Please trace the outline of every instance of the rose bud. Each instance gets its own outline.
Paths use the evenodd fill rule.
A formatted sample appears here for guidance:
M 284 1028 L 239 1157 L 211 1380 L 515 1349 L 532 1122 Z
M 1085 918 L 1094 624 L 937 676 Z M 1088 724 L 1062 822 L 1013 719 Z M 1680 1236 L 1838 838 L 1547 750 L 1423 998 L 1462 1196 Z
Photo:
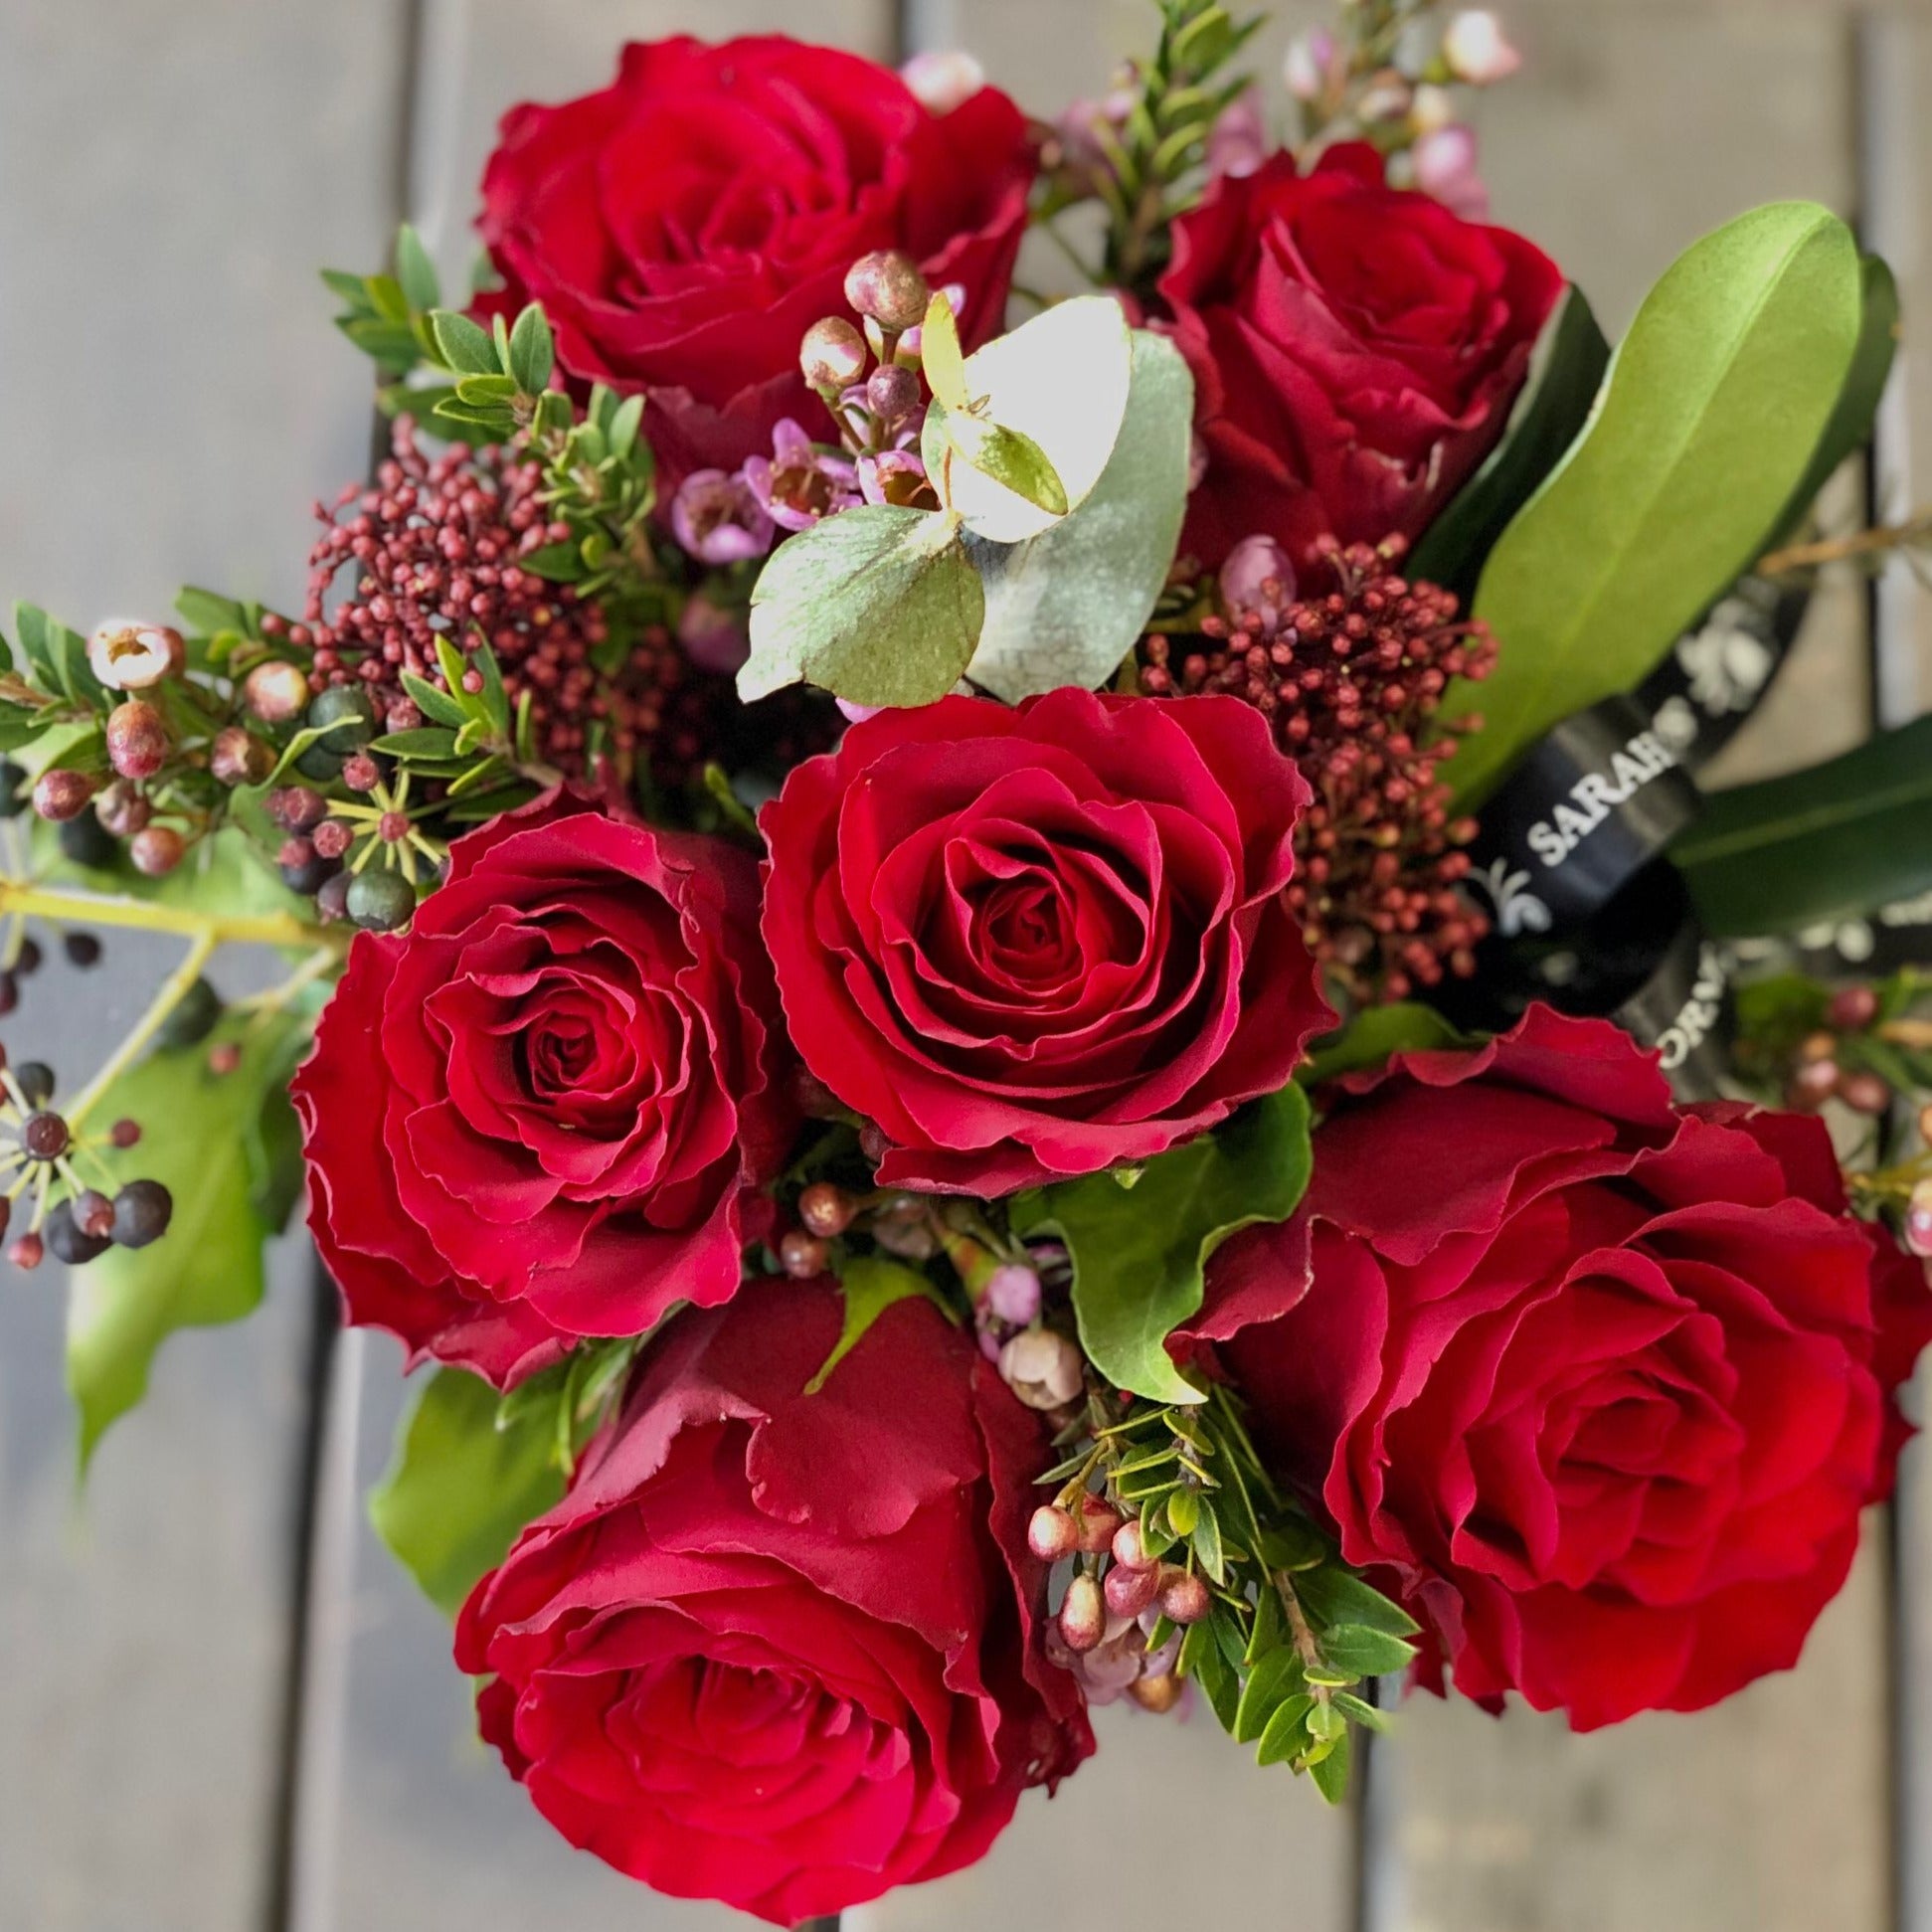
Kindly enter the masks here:
M 138 690 L 148 688 L 170 674 L 177 674 L 185 665 L 185 646 L 179 633 L 170 627 L 109 621 L 95 630 L 87 648 L 89 667 L 102 684 L 113 690 Z
M 152 806 L 148 798 L 129 784 L 117 780 L 101 793 L 95 803 L 95 815 L 101 828 L 115 839 L 130 838 L 148 824 L 152 814 Z
M 868 358 L 866 343 L 858 330 L 843 317 L 826 317 L 814 323 L 807 331 L 801 344 L 799 364 L 806 383 L 818 392 L 837 394 L 864 376 Z
M 851 1195 L 833 1183 L 820 1181 L 810 1184 L 801 1192 L 797 1205 L 799 1219 L 810 1234 L 830 1238 L 842 1234 L 851 1223 L 856 1213 L 857 1204 Z
M 931 299 L 931 290 L 915 260 L 901 251 L 875 251 L 860 258 L 847 273 L 844 283 L 845 298 L 854 310 L 889 331 L 901 332 L 921 322 Z
M 230 726 L 218 733 L 211 748 L 210 772 L 218 782 L 230 787 L 260 783 L 267 777 L 273 766 L 273 755 L 269 747 L 239 726 Z
M 187 841 L 180 832 L 167 826 L 149 825 L 135 835 L 129 845 L 129 855 L 136 869 L 146 876 L 159 877 L 173 871 L 180 863 L 188 850 Z
M 1060 1633 L 1069 1650 L 1078 1655 L 1091 1651 L 1099 1645 L 1105 1632 L 1106 1617 L 1101 1588 L 1090 1575 L 1081 1572 L 1071 1579 L 1059 1613 L 1058 1622 Z
M 1092 1493 L 1085 1493 L 1078 1505 L 1079 1548 L 1083 1553 L 1096 1554 L 1109 1548 L 1124 1519 L 1103 1497 Z
M 1117 1563 L 1108 1570 L 1103 1587 L 1104 1600 L 1110 1615 L 1123 1618 L 1136 1618 L 1152 1603 L 1160 1588 L 1159 1571 L 1152 1567 L 1132 1568 Z
M 1198 1622 L 1207 1615 L 1211 1607 L 1211 1600 L 1207 1585 L 1198 1574 L 1170 1568 L 1158 1588 L 1158 1602 L 1161 1613 L 1172 1623 L 1185 1626 Z
M 1131 1519 L 1122 1525 L 1113 1538 L 1110 1547 L 1115 1562 L 1129 1569 L 1147 1569 L 1156 1560 L 1146 1551 L 1140 1520 Z
M 93 782 L 81 773 L 64 770 L 45 772 L 36 782 L 32 793 L 35 811 L 44 819 L 59 822 L 75 819 L 87 806 L 94 791 Z
M 1031 1328 L 1013 1336 L 1001 1350 L 998 1365 L 1000 1375 L 1024 1404 L 1039 1411 L 1059 1408 L 1079 1394 L 1083 1382 L 1081 1353 L 1074 1341 L 1052 1328 Z
M 244 701 L 251 714 L 263 723 L 279 724 L 290 722 L 303 714 L 309 701 L 308 679 L 297 665 L 280 661 L 265 661 L 255 666 L 246 676 L 243 686 Z
M 166 763 L 171 745 L 165 723 L 157 709 L 141 699 L 129 699 L 116 706 L 105 723 L 105 742 L 110 763 L 121 778 L 139 781 L 155 776 Z
M 1079 1539 L 1078 1526 L 1070 1512 L 1056 1504 L 1044 1504 L 1034 1511 L 1028 1525 L 1028 1546 L 1034 1555 L 1049 1563 L 1058 1561 L 1074 1553 Z

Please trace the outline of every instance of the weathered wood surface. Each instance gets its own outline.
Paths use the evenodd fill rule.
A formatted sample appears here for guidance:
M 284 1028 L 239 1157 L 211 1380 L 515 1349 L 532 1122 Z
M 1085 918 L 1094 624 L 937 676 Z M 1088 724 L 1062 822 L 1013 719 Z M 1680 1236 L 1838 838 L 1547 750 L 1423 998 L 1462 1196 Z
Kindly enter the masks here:
M 159 8 L 138 0 L 11 0 L 0 12 L 0 349 L 11 392 L 0 483 L 0 596 L 39 600 L 84 627 L 113 612 L 161 615 L 184 579 L 299 597 L 311 496 L 360 460 L 365 380 L 320 329 L 310 252 L 360 258 L 386 225 L 398 8 L 394 0 L 342 0 L 314 9 L 221 0 Z M 291 1247 L 277 1265 L 270 1306 L 246 1326 L 177 1337 L 162 1350 L 140 1420 L 110 1433 L 80 1499 L 62 1376 L 62 1271 L 0 1272 L 0 1926 L 27 1932 L 252 1932 L 263 1922 L 276 1802 L 309 1330 L 308 1262 Z M 162 955 L 125 942 L 88 976 L 48 966 L 2 1031 L 15 1058 L 44 1057 L 74 1083 L 141 1008 Z

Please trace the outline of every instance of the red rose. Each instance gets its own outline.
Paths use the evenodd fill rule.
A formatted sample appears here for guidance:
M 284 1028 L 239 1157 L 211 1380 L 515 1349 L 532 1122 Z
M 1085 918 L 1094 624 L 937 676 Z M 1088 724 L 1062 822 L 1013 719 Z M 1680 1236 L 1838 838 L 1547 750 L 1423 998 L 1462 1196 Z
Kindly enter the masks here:
M 1076 1682 L 1042 1654 L 1046 1571 L 1025 1549 L 1033 1481 L 1051 1457 L 1044 1428 L 931 1305 L 916 1299 L 889 1308 L 814 1395 L 800 1393 L 840 1336 L 840 1299 L 829 1286 L 758 1283 L 723 1312 L 682 1316 L 652 1348 L 618 1425 L 596 1444 L 563 1503 L 525 1530 L 500 1569 L 477 1586 L 457 1622 L 458 1666 L 491 1678 L 478 1699 L 482 1731 L 564 1837 L 667 1894 L 718 1898 L 782 1925 L 828 1913 L 976 1860 L 1010 1818 L 1022 1790 L 1067 1774 L 1094 1746 Z
M 783 1035 L 755 930 L 756 878 L 749 856 L 716 840 L 658 832 L 555 794 L 456 841 L 447 880 L 421 908 L 407 936 L 360 935 L 293 1089 L 311 1172 L 311 1228 L 354 1321 L 395 1331 L 413 1352 L 471 1367 L 501 1387 L 556 1358 L 576 1337 L 640 1334 L 681 1301 L 710 1307 L 734 1294 L 759 1187 L 785 1155 L 790 1123 L 767 1069 Z
M 1362 143 L 1332 147 L 1306 177 L 1281 153 L 1250 175 L 1219 179 L 1200 206 L 1175 222 L 1173 262 L 1158 283 L 1179 345 L 1196 377 L 1198 427 L 1208 465 L 1191 500 L 1181 548 L 1213 569 L 1244 536 L 1267 534 L 1303 561 L 1325 532 L 1345 543 L 1419 534 L 1499 439 L 1539 334 L 1564 288 L 1561 272 L 1535 246 L 1503 229 L 1468 222 L 1429 196 L 1386 186 L 1380 157 Z
M 1326 1019 L 1310 956 L 1281 894 L 1292 872 L 1291 830 L 1310 791 L 1255 710 L 1229 697 L 1144 700 L 1062 689 L 1014 708 L 967 697 L 880 715 L 850 729 L 838 751 L 795 769 L 762 820 L 770 846 L 764 927 L 793 1040 L 810 1070 L 892 1142 L 878 1170 L 882 1183 L 996 1195 L 1040 1180 L 1147 1157 L 1222 1121 L 1238 1103 L 1286 1084 L 1308 1035 Z
M 1726 1103 L 1676 1112 L 1657 1064 L 1616 1027 L 1534 1008 L 1511 1033 L 1477 1052 L 1404 1055 L 1317 1130 L 1315 1177 L 1297 1222 L 1236 1237 L 1216 1257 L 1194 1341 L 1214 1340 L 1283 1468 L 1328 1508 L 1347 1560 L 1385 1574 L 1435 1636 L 1463 1693 L 1496 1706 L 1507 1688 L 1587 1730 L 1648 1708 L 1698 1709 L 1795 1661 L 1814 1620 L 1845 1579 L 1863 1504 L 1889 1490 L 1896 1441 L 1889 1396 L 1932 1331 L 1924 1274 L 1877 1232 L 1850 1218 L 1827 1132 L 1819 1122 Z
M 568 374 L 653 393 L 651 439 L 674 473 L 707 464 L 729 468 L 769 445 L 771 428 L 786 415 L 806 419 L 815 407 L 796 367 L 802 335 L 822 315 L 844 312 L 843 275 L 862 254 L 898 247 L 918 258 L 935 285 L 959 281 L 969 293 L 962 328 L 974 340 L 995 331 L 1001 320 L 1036 164 L 1023 117 L 1006 95 L 985 88 L 944 116 L 928 111 L 894 73 L 856 56 L 769 35 L 708 46 L 688 37 L 626 47 L 611 88 L 557 106 L 521 104 L 507 114 L 485 172 L 480 230 L 513 303 L 543 302 Z

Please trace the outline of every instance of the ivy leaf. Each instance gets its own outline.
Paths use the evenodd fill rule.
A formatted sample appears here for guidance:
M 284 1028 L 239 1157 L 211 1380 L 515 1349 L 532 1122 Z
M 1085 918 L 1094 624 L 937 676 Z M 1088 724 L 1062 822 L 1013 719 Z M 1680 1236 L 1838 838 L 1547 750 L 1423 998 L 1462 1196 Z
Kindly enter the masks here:
M 1165 1350 L 1166 1337 L 1202 1306 L 1204 1263 L 1227 1237 L 1253 1223 L 1284 1220 L 1293 1212 L 1306 1188 L 1312 1163 L 1308 1100 L 1300 1088 L 1293 1086 L 1253 1104 L 1218 1131 L 1149 1160 L 1130 1190 L 1105 1171 L 1023 1194 L 1012 1205 L 1013 1226 L 1021 1233 L 1055 1229 L 1069 1249 L 1074 1271 L 1073 1300 L 1083 1345 L 1090 1360 L 1118 1387 L 1162 1403 L 1199 1403 L 1203 1394 L 1177 1372 Z
M 967 676 L 1008 703 L 1064 685 L 1099 686 L 1109 678 L 1138 638 L 1165 586 L 1184 513 L 1194 385 L 1184 361 L 1166 339 L 1138 330 L 1133 334 L 1131 386 L 1125 421 L 1105 469 L 1086 500 L 1060 521 L 1022 545 L 999 545 L 968 537 L 966 549 L 985 586 L 985 620 Z
M 1716 938 L 1756 937 L 1849 916 L 1932 889 L 1932 714 L 1816 767 L 1708 796 L 1702 816 L 1671 849 L 1706 928 Z
M 399 1431 L 390 1465 L 368 1499 L 369 1520 L 383 1541 L 437 1607 L 452 1617 L 480 1577 L 499 1565 L 522 1529 L 563 1497 L 566 1479 L 554 1460 L 555 1432 L 549 1412 L 533 1406 L 499 1424 L 499 1395 L 486 1381 L 463 1370 L 439 1367 L 422 1386 Z
M 1818 447 L 1850 369 L 1862 308 L 1857 251 L 1845 223 L 1817 204 L 1783 203 L 1754 211 L 1698 242 L 1668 271 L 1636 316 L 1584 435 L 1503 533 L 1484 568 L 1473 612 L 1497 633 L 1500 661 L 1488 681 L 1452 685 L 1443 717 L 1478 709 L 1487 721 L 1444 767 L 1465 804 L 1485 797 L 1525 748 L 1564 716 L 1636 685 L 1682 632 L 1762 551 Z
M 1132 332 L 1118 300 L 1095 294 L 1057 304 L 965 359 L 963 393 L 974 415 L 1023 436 L 1039 448 L 1059 479 L 1069 509 L 1077 508 L 1097 486 L 1122 432 L 1133 378 Z M 922 435 L 922 453 L 941 502 L 960 516 L 974 535 L 992 542 L 1018 544 L 1038 536 L 1056 523 L 1056 515 L 956 456 L 946 430 L 954 404 L 936 389 L 937 407 L 929 411 Z
M 858 704 L 916 707 L 949 693 L 973 654 L 985 605 L 978 577 L 961 547 L 957 522 L 949 516 L 903 506 L 867 505 L 832 516 L 780 545 L 752 591 L 750 658 L 738 673 L 738 694 L 747 704 L 802 679 Z
M 847 1256 L 839 1270 L 844 1310 L 843 1325 L 833 1348 L 805 1388 L 805 1394 L 818 1394 L 840 1363 L 888 1308 L 904 1300 L 922 1296 L 932 1301 L 951 1319 L 956 1317 L 932 1282 L 924 1274 L 896 1260 L 874 1255 Z
M 275 1227 L 261 1211 L 280 1190 L 251 1155 L 251 1143 L 262 1131 L 267 1083 L 286 1074 L 289 1053 L 305 1032 L 305 1023 L 282 1014 L 258 1032 L 242 1034 L 243 1063 L 224 1077 L 210 1072 L 205 1048 L 156 1053 L 121 1077 L 99 1102 L 100 1119 L 130 1118 L 151 1129 L 140 1144 L 136 1170 L 168 1187 L 175 1203 L 167 1234 L 140 1250 L 112 1247 L 88 1265 L 71 1271 L 66 1349 L 68 1385 L 80 1411 L 79 1457 L 84 1473 L 108 1425 L 141 1401 L 153 1356 L 167 1336 L 183 1327 L 215 1325 L 239 1319 L 259 1306 L 264 1287 L 263 1244 Z
M 1582 291 L 1571 285 L 1551 317 L 1536 348 L 1529 377 L 1513 409 L 1501 440 L 1423 534 L 1404 569 L 1409 578 L 1439 583 L 1467 600 L 1484 562 L 1507 524 L 1572 445 L 1587 421 L 1610 361 L 1610 348 Z
M 1313 1087 L 1353 1071 L 1379 1066 L 1397 1052 L 1451 1048 L 1467 1044 L 1465 1037 L 1435 1009 L 1415 1002 L 1399 1002 L 1362 1009 L 1342 1027 L 1314 1042 L 1296 1077 L 1301 1085 Z

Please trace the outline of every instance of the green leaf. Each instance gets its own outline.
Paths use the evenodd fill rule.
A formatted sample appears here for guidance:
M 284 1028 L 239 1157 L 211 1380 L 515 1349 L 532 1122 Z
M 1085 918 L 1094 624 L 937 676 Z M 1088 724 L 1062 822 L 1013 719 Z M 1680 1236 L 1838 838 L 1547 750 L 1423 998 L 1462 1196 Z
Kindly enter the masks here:
M 400 680 L 406 693 L 424 714 L 452 729 L 459 729 L 470 721 L 471 712 L 449 693 L 434 685 L 416 673 L 404 671 Z
M 495 375 L 504 373 L 492 336 L 468 317 L 455 311 L 439 309 L 431 316 L 431 328 L 438 348 L 446 366 L 459 375 Z
M 408 223 L 399 228 L 395 247 L 396 278 L 411 309 L 419 314 L 438 309 L 440 299 L 439 281 L 432 260 L 417 230 Z
M 1932 889 L 1932 714 L 1816 767 L 1708 796 L 1702 816 L 1671 848 L 1707 930 L 1716 938 L 1756 937 L 1849 916 Z
M 510 370 L 522 392 L 528 395 L 540 394 L 549 383 L 555 360 L 554 341 L 541 304 L 530 303 L 520 311 L 510 335 Z
M 1243 1686 L 1230 1733 L 1236 1742 L 1246 1744 L 1260 1738 L 1280 1704 L 1299 1692 L 1303 1680 L 1302 1660 L 1294 1649 L 1285 1645 L 1263 1656 L 1250 1671 Z
M 1479 710 L 1487 721 L 1444 768 L 1465 804 L 1485 797 L 1525 748 L 1566 715 L 1636 685 L 1694 619 L 1760 553 L 1815 452 L 1845 382 L 1858 336 L 1861 302 L 1856 247 L 1844 222 L 1816 204 L 1784 203 L 1754 211 L 1694 245 L 1667 273 L 1638 313 L 1584 434 L 1499 539 L 1483 573 L 1473 610 L 1498 636 L 1499 664 L 1487 682 L 1452 685 L 1443 717 Z
M 946 432 L 953 450 L 975 469 L 1053 517 L 1064 517 L 1068 509 L 1067 493 L 1050 461 L 1033 439 L 997 424 L 961 412 L 946 417 Z
M 887 1309 L 904 1300 L 922 1296 L 930 1300 L 952 1318 L 952 1314 L 933 1283 L 922 1272 L 884 1256 L 856 1255 L 845 1258 L 839 1271 L 844 1311 L 843 1326 L 833 1349 L 808 1383 L 804 1393 L 816 1394 L 823 1388 L 835 1369 Z
M 1011 1212 L 1016 1232 L 1055 1228 L 1068 1246 L 1074 1270 L 1073 1300 L 1084 1349 L 1097 1368 L 1118 1387 L 1162 1402 L 1198 1403 L 1202 1393 L 1179 1374 L 1165 1351 L 1166 1336 L 1202 1306 L 1204 1263 L 1229 1235 L 1256 1222 L 1284 1220 L 1295 1210 L 1307 1185 L 1312 1161 L 1308 1102 L 1301 1089 L 1293 1086 L 1250 1105 L 1219 1131 L 1148 1160 L 1137 1187 L 1124 1192 L 1106 1171 L 1018 1196 Z
M 1061 302 L 978 350 L 964 365 L 965 386 L 973 414 L 1027 438 L 1042 451 L 1061 483 L 1069 509 L 1077 508 L 1097 486 L 1119 439 L 1129 402 L 1133 371 L 1132 331 L 1118 300 L 1095 294 Z M 922 434 L 922 452 L 941 502 L 961 516 L 973 534 L 994 543 L 1019 544 L 1036 537 L 1056 523 L 1056 516 L 956 455 L 945 430 L 954 402 L 936 390 L 940 408 L 929 412 Z
M 1100 686 L 1111 676 L 1142 630 L 1165 585 L 1185 512 L 1193 386 L 1186 364 L 1168 340 L 1144 331 L 1134 331 L 1128 409 L 1111 456 L 1090 494 L 1069 515 L 1026 543 L 1000 546 L 969 536 L 966 548 L 985 587 L 985 619 L 967 676 L 1007 702 L 1064 685 Z
M 1850 370 L 1812 462 L 1794 492 L 1777 532 L 1779 540 L 1791 534 L 1804 523 L 1825 485 L 1843 462 L 1866 442 L 1891 371 L 1899 339 L 1900 303 L 1895 278 L 1884 260 L 1868 255 L 1860 263 L 1861 316 L 1859 337 Z
M 751 595 L 751 655 L 738 674 L 738 694 L 747 703 L 802 679 L 858 704 L 912 707 L 934 701 L 950 692 L 973 653 L 985 605 L 978 576 L 965 556 L 953 518 L 909 507 L 867 505 L 832 516 L 782 544 L 765 567 Z
M 254 627 L 249 611 L 240 602 L 201 588 L 189 586 L 183 588 L 176 597 L 174 608 L 191 631 L 211 636 L 227 630 L 252 635 Z
M 1315 1086 L 1353 1071 L 1380 1066 L 1397 1052 L 1452 1048 L 1468 1044 L 1463 1035 L 1436 1010 L 1416 1002 L 1399 1002 L 1362 1009 L 1340 1028 L 1314 1042 L 1296 1077 L 1304 1086 Z
M 1505 527 L 1568 450 L 1585 425 L 1610 361 L 1610 349 L 1582 291 L 1569 287 L 1538 342 L 1528 381 L 1514 406 L 1502 439 L 1424 533 L 1403 569 L 1409 578 L 1439 583 L 1467 599 L 1486 559 Z
M 499 1397 L 487 1382 L 462 1370 L 440 1367 L 423 1385 L 400 1430 L 390 1466 L 368 1499 L 369 1519 L 380 1537 L 437 1607 L 452 1617 L 478 1580 L 501 1562 L 521 1530 L 561 1499 L 566 1482 L 554 1459 L 555 1435 L 549 1414 L 534 1407 L 498 1426 Z
M 1348 1731 L 1342 1730 L 1322 1756 L 1310 1762 L 1310 1776 L 1324 1800 L 1331 1805 L 1339 1805 L 1345 1799 L 1351 1772 L 1352 1743 Z
M 14 633 L 44 690 L 104 709 L 115 700 L 91 670 L 88 660 L 86 639 L 32 604 L 16 603 L 13 613 Z
M 951 303 L 943 292 L 933 293 L 921 331 L 921 358 L 923 371 L 932 394 L 950 411 L 966 411 L 971 400 L 966 386 L 962 345 Z
M 272 1229 L 257 1206 L 259 1176 L 249 1146 L 263 1114 L 267 1080 L 285 1074 L 290 1043 L 305 1034 L 305 1024 L 283 1016 L 259 1032 L 237 1034 L 245 1048 L 242 1066 L 221 1077 L 209 1070 L 206 1047 L 154 1054 L 117 1080 L 99 1102 L 99 1120 L 131 1118 L 148 1129 L 135 1155 L 118 1161 L 124 1179 L 138 1174 L 162 1182 L 173 1194 L 174 1210 L 168 1233 L 140 1250 L 112 1247 L 90 1264 L 71 1271 L 66 1346 L 68 1386 L 79 1408 L 79 1458 L 84 1473 L 108 1425 L 141 1401 L 155 1350 L 176 1329 L 232 1322 L 258 1307 L 264 1289 L 263 1242 Z
M 1386 1734 L 1395 1729 L 1390 1715 L 1351 1692 L 1338 1689 L 1331 1698 L 1332 1707 L 1344 1716 L 1379 1734 Z
M 1317 1702 L 1312 1694 L 1302 1691 L 1289 1696 L 1274 1706 L 1259 1736 L 1256 1760 L 1258 1766 L 1265 1767 L 1298 1757 L 1308 1743 L 1306 1720 Z
M 455 756 L 456 734 L 452 729 L 438 727 L 422 727 L 391 734 L 374 741 L 369 748 L 374 753 L 406 759 L 446 759 Z
M 1375 1676 L 1406 1669 L 1415 1656 L 1414 1647 L 1401 1639 L 1365 1625 L 1337 1624 L 1322 1632 L 1319 1641 L 1323 1662 L 1361 1677 Z
M 1336 1561 L 1296 1574 L 1293 1587 L 1307 1610 L 1322 1624 L 1360 1625 L 1391 1637 L 1404 1638 L 1416 1635 L 1420 1627 L 1403 1609 Z

